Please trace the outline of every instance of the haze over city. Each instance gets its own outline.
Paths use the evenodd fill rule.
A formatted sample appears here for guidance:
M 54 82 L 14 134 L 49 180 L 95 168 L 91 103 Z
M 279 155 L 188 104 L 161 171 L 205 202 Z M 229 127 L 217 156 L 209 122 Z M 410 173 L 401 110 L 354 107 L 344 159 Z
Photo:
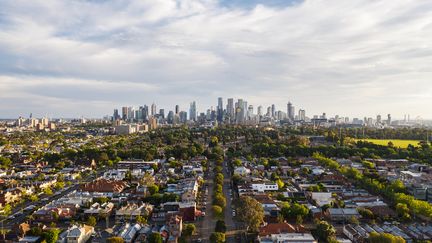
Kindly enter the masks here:
M 432 103 L 432 92 L 430 63 L 432 50 L 430 40 L 432 28 L 431 1 L 384 0 L 380 1 L 351 0 L 347 1 L 261 1 L 173 0 L 129 1 L 95 1 L 7 0 L 0 3 L 0 118 L 14 118 L 32 113 L 37 116 L 66 117 L 101 117 L 112 112 L 113 107 L 157 103 L 160 108 L 173 109 L 176 104 L 187 111 L 190 102 L 196 100 L 199 112 L 216 105 L 217 97 L 245 98 L 250 104 L 268 106 L 274 103 L 278 109 L 284 110 L 288 101 L 294 102 L 298 108 L 305 108 L 310 115 L 325 113 L 356 117 L 392 114 L 396 118 L 402 118 L 405 113 L 415 117 L 431 118 L 429 111 Z

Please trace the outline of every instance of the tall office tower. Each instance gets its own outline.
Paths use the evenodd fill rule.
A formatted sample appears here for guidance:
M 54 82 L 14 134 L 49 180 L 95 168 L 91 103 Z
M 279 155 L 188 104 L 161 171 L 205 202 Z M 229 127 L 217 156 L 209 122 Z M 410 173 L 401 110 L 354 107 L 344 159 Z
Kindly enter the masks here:
M 174 113 L 173 111 L 169 111 L 167 117 L 167 123 L 169 124 L 173 124 L 174 120 Z
M 194 121 L 198 120 L 196 118 L 197 113 L 196 110 L 196 102 L 194 101 L 190 103 L 189 115 L 189 119 L 193 121 Z
M 159 112 L 159 114 L 160 118 L 165 119 L 165 116 L 164 109 L 160 109 Z
M 261 106 L 258 106 L 257 110 L 257 114 L 258 116 L 262 116 L 263 115 L 262 108 L 264 108 L 260 105 Z
M 144 105 L 142 108 L 142 117 L 143 121 L 148 121 L 149 117 L 149 110 L 147 105 Z
M 391 114 L 388 114 L 387 117 L 387 124 L 390 125 L 391 125 Z
M 248 118 L 247 117 L 248 109 L 248 104 L 246 100 L 245 102 L 244 100 L 243 105 L 244 119 Z
M 138 109 L 134 111 L 135 115 L 134 114 L 135 120 L 140 121 L 142 121 L 142 109 L 138 108 L 140 109 Z
M 381 116 L 382 115 L 377 115 L 377 116 L 376 120 L 377 124 L 381 124 L 382 121 Z
M 276 116 L 276 109 L 274 104 L 272 104 L 271 109 L 271 115 L 274 119 Z
M 217 114 L 217 120 L 218 122 L 222 122 L 223 120 L 223 109 L 224 111 L 223 104 L 223 98 L 221 97 L 218 98 Z
M 229 119 L 230 117 L 231 122 L 233 122 L 235 118 L 235 111 L 234 100 L 233 98 L 229 98 L 227 102 L 227 112 Z
M 135 114 L 134 113 L 134 108 L 132 107 L 128 107 L 127 114 L 127 119 L 133 119 Z
M 298 119 L 302 121 L 305 121 L 306 117 L 306 114 L 304 109 L 299 109 L 298 114 Z
M 114 109 L 113 118 L 114 121 L 119 119 L 120 117 L 119 118 L 119 113 L 118 109 Z
M 276 114 L 277 120 L 283 120 L 285 116 L 284 112 L 280 111 L 278 111 L 276 112 L 277 116 Z
M 206 114 L 206 120 L 211 120 L 211 112 L 212 114 L 211 109 L 207 109 Z
M 238 99 L 236 110 L 236 123 L 238 124 L 242 124 L 244 121 L 245 114 L 244 109 L 244 103 L 243 99 Z
M 179 119 L 180 123 L 186 123 L 187 121 L 187 112 L 185 111 L 180 111 L 179 114 Z
M 294 120 L 294 113 L 295 115 L 294 107 L 291 102 L 288 102 L 287 107 L 287 113 L 288 117 L 290 120 Z
M 249 105 L 248 108 L 248 114 L 247 115 L 249 119 L 254 115 L 254 110 L 253 105 Z
M 178 115 L 180 111 L 179 109 L 179 105 L 176 105 L 175 108 L 175 114 Z
M 271 106 L 269 106 L 268 108 L 267 106 L 267 111 L 266 115 L 267 117 L 271 117 Z
M 155 116 L 157 114 L 156 110 L 157 110 L 156 104 L 154 103 L 152 103 L 151 108 L 151 116 Z
M 127 120 L 128 118 L 128 107 L 122 107 L 122 118 L 123 120 Z

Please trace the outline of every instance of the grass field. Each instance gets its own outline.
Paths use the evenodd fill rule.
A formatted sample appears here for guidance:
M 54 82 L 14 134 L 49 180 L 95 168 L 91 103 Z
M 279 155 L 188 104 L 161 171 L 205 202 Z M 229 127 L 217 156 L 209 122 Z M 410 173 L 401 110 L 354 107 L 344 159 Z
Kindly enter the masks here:
M 390 141 L 392 142 L 395 147 L 406 148 L 410 144 L 414 146 L 418 146 L 419 140 L 408 140 L 390 139 L 356 139 L 356 141 L 365 141 L 373 143 L 378 145 L 382 145 L 387 146 Z

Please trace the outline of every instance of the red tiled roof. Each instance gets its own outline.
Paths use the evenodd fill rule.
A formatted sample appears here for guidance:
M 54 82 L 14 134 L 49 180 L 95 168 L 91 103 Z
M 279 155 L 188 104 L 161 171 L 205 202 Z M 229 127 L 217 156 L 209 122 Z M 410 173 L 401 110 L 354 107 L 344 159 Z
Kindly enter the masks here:
M 260 232 L 259 235 L 262 236 L 267 236 L 272 234 L 289 233 L 295 233 L 296 231 L 294 227 L 290 224 L 283 222 L 285 223 L 271 223 L 265 226 L 260 228 Z

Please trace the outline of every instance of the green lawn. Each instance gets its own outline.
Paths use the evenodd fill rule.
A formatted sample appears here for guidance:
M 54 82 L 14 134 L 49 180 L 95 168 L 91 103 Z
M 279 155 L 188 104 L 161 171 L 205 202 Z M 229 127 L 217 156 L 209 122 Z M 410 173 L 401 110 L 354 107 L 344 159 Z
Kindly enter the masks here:
M 373 143 L 378 145 L 382 145 L 387 146 L 390 141 L 392 142 L 395 147 L 406 148 L 410 144 L 414 146 L 418 146 L 419 140 L 409 140 L 391 139 L 356 139 L 356 141 L 365 141 Z

